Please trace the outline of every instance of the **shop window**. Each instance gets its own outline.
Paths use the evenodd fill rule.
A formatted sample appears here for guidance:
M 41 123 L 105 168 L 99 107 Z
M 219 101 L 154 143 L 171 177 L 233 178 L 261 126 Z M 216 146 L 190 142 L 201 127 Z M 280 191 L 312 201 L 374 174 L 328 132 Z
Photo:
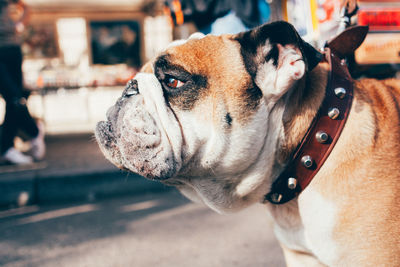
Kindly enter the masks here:
M 92 64 L 103 64 L 107 65 L 120 64 L 126 64 L 132 67 L 140 67 L 141 63 L 140 56 L 140 40 L 139 25 L 137 21 L 97 21 L 95 22 L 90 22 L 92 59 Z

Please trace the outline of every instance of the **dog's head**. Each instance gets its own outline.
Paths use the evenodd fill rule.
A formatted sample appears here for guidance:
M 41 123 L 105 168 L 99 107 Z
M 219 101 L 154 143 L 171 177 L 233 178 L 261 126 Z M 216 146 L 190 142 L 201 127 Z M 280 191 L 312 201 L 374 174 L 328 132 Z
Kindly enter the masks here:
M 202 201 L 217 211 L 225 211 L 236 210 L 257 201 L 261 201 L 270 188 L 271 180 L 277 165 L 276 153 L 281 140 L 285 134 L 283 123 L 287 96 L 303 79 L 307 70 L 317 64 L 320 54 L 301 39 L 293 27 L 286 22 L 276 22 L 236 35 L 210 36 L 197 36 L 177 45 L 172 45 L 151 62 L 145 65 L 141 71 L 127 87 L 122 96 L 107 113 L 108 121 L 98 123 L 96 130 L 96 137 L 101 148 L 106 157 L 117 166 L 170 185 L 174 185 L 190 198 Z

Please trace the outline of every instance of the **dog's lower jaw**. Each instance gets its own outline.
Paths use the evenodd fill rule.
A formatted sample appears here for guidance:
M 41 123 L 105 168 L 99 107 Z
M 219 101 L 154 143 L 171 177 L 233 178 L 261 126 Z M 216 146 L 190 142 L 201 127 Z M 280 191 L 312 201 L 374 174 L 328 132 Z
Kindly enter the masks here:
M 111 122 L 101 121 L 97 123 L 95 131 L 95 137 L 98 144 L 103 154 L 108 160 L 119 168 L 124 169 L 122 161 L 121 154 L 117 146 L 115 137 L 111 132 Z
M 166 184 L 173 183 L 185 196 L 194 201 L 203 203 L 218 213 L 230 213 L 238 211 L 256 203 L 263 203 L 266 194 L 270 191 L 271 177 L 270 168 L 265 168 L 266 154 L 264 150 L 258 161 L 245 171 L 239 174 L 223 176 L 225 175 L 216 176 L 211 173 L 205 176 L 193 177 L 188 178 L 187 176 L 173 178 L 165 181 Z
M 277 145 L 276 141 L 281 134 L 282 128 L 276 127 L 277 128 L 270 127 L 270 133 L 264 137 L 264 143 L 256 159 L 248 168 L 235 174 L 231 173 L 227 174 L 222 173 L 217 175 L 211 170 L 203 176 L 195 177 L 191 177 L 183 176 L 180 180 L 178 176 L 176 180 L 182 182 L 185 186 L 179 185 L 178 188 L 188 198 L 197 202 L 202 202 L 215 211 L 219 213 L 232 213 L 243 209 L 253 204 L 264 202 L 265 196 L 269 191 L 272 183 L 272 177 L 276 177 L 281 169 L 280 165 L 275 163 L 275 153 Z M 280 115 L 274 115 L 270 118 L 278 118 Z

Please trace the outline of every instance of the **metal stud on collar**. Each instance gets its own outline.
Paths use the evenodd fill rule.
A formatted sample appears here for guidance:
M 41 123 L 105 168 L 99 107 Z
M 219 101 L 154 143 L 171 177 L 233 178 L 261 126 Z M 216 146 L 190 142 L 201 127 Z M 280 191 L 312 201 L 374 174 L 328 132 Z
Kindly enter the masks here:
M 273 203 L 280 203 L 280 200 L 281 202 L 283 196 L 282 195 L 282 194 L 277 193 L 273 193 L 270 198 Z
M 346 93 L 346 89 L 342 87 L 338 87 L 334 89 L 334 92 L 337 97 L 341 99 L 343 99 L 345 97 Z
M 311 168 L 313 164 L 314 161 L 313 160 L 311 156 L 307 155 L 303 156 L 301 159 L 301 163 L 302 163 L 304 167 L 309 168 Z
M 293 177 L 290 177 L 288 180 L 288 187 L 289 189 L 294 190 L 297 186 L 297 179 Z
M 315 137 L 318 142 L 322 144 L 326 143 L 329 139 L 329 135 L 325 132 L 323 131 L 319 131 L 317 132 Z
M 332 119 L 334 120 L 338 118 L 340 113 L 339 109 L 337 108 L 330 108 L 328 112 L 328 116 Z

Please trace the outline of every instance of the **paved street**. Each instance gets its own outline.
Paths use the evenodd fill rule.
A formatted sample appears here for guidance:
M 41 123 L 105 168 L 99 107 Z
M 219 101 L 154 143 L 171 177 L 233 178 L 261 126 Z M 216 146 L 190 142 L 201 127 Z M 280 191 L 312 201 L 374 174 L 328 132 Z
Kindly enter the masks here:
M 26 199 L 29 204 L 38 204 L 72 201 L 78 200 L 97 199 L 105 197 L 137 194 L 150 191 L 162 190 L 167 188 L 160 183 L 150 181 L 131 173 L 123 172 L 106 160 L 93 138 L 93 133 L 89 134 L 46 136 L 47 153 L 44 161 L 38 163 L 20 166 L 12 165 L 0 166 L 0 210 L 15 207 L 19 204 L 21 198 Z
M 189 202 L 174 190 L 166 192 L 108 199 L 96 202 L 75 203 L 28 207 L 0 212 L 0 266 L 88 266 L 131 266 L 140 267 L 155 266 L 159 267 L 168 266 L 212 267 L 217 266 L 284 266 L 283 255 L 272 233 L 264 206 L 257 205 L 237 214 L 220 215 L 203 206 Z

